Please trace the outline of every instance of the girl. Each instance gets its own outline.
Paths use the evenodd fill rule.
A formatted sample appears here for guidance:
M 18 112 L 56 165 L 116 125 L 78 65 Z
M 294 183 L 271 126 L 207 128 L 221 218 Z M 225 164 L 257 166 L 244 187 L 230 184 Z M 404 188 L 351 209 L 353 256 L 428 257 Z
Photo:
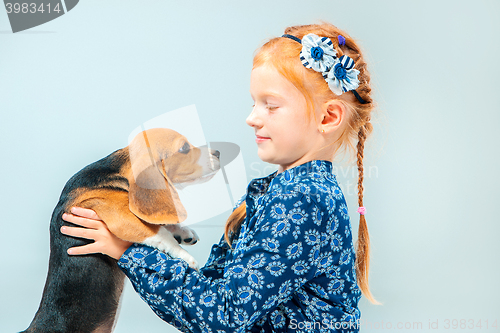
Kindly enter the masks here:
M 246 121 L 255 131 L 259 157 L 264 161 L 278 165 L 278 170 L 269 176 L 253 180 L 231 214 L 219 243 L 214 245 L 206 265 L 198 271 L 191 269 L 183 259 L 175 259 L 153 248 L 123 241 L 114 236 L 94 212 L 76 207 L 63 219 L 90 229 L 63 227 L 62 232 L 68 235 L 92 239 L 96 242 L 82 247 L 68 249 L 69 254 L 103 253 L 115 258 L 138 292 L 159 317 L 185 332 L 279 332 L 283 331 L 358 332 L 360 314 L 358 303 L 361 293 L 375 303 L 368 286 L 369 240 L 363 205 L 363 150 L 366 137 L 371 132 L 370 115 L 373 107 L 369 74 L 357 44 L 344 32 L 329 24 L 289 27 L 283 36 L 272 39 L 260 48 L 254 58 L 250 89 L 255 105 Z M 356 252 L 353 247 L 350 222 L 345 200 L 332 171 L 332 160 L 341 148 L 354 148 L 353 141 L 357 141 L 358 186 L 360 222 Z

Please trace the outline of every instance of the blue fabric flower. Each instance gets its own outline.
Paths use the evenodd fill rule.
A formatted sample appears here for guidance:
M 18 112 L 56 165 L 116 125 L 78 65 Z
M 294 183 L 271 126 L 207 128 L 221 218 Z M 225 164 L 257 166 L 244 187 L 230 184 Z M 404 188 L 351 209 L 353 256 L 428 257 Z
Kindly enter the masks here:
M 311 68 L 319 72 L 323 72 L 329 70 L 335 62 L 336 58 L 336 51 L 333 47 L 332 41 L 327 37 L 320 37 L 314 34 L 307 34 L 302 39 L 302 50 L 300 54 L 300 58 L 303 64 L 307 68 Z
M 334 74 L 337 79 L 342 80 L 346 78 L 347 71 L 346 70 L 340 63 L 337 63 L 334 67 Z
M 359 95 L 356 91 L 360 83 L 358 79 L 359 71 L 354 68 L 354 61 L 349 56 L 344 55 L 339 58 L 336 57 L 337 52 L 333 47 L 331 40 L 327 37 L 320 37 L 314 34 L 307 34 L 301 40 L 294 35 L 285 34 L 281 37 L 289 38 L 302 44 L 302 49 L 300 53 L 300 59 L 302 63 L 306 68 L 314 70 L 321 73 L 328 84 L 331 91 L 338 95 L 342 94 L 349 91 L 353 91 L 354 95 L 361 104 L 367 103 Z M 338 46 L 345 45 L 346 40 L 344 36 L 338 35 Z
M 354 68 L 354 62 L 351 58 L 346 55 L 344 55 L 339 58 L 328 72 L 323 74 L 324 77 L 330 88 L 336 95 L 340 95 L 348 91 L 355 90 L 359 85 L 358 76 L 360 72 Z
M 316 47 L 311 48 L 310 53 L 311 51 L 311 56 L 312 56 L 314 60 L 318 60 L 318 61 L 322 59 L 323 57 L 324 52 L 321 47 L 318 46 Z

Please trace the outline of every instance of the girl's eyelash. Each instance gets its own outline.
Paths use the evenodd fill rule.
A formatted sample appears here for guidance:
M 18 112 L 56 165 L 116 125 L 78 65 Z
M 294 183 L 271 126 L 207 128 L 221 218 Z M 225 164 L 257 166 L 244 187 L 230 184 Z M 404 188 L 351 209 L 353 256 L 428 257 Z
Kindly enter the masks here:
M 266 108 L 271 111 L 277 109 L 278 107 L 279 106 L 274 106 L 266 105 Z M 250 107 L 255 108 L 255 103 Z

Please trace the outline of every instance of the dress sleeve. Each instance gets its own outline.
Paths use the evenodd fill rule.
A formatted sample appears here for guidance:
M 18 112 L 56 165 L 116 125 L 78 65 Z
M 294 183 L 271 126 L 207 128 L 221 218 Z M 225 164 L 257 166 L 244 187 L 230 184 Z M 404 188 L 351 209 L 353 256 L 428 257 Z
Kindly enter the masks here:
M 245 332 L 255 324 L 260 318 L 276 309 L 278 305 L 288 300 L 295 291 L 322 271 L 321 265 L 322 259 L 321 249 L 325 234 L 321 212 L 310 197 L 302 193 L 292 194 L 279 193 L 270 198 L 255 215 L 251 221 L 255 221 L 254 225 L 243 226 L 230 260 L 226 260 L 223 277 L 215 279 L 204 274 L 203 269 L 199 272 L 190 268 L 184 260 L 172 258 L 163 252 L 146 246 L 134 245 L 128 249 L 120 259 L 118 264 L 130 279 L 135 289 L 160 317 L 185 332 L 200 332 L 209 329 L 219 332 Z M 274 326 L 279 327 L 284 324 L 283 316 L 270 316 Z
M 229 247 L 224 238 L 223 234 L 218 244 L 213 245 L 209 256 L 206 263 L 200 270 L 203 275 L 207 277 L 218 278 L 222 278 L 224 271 L 227 249 Z

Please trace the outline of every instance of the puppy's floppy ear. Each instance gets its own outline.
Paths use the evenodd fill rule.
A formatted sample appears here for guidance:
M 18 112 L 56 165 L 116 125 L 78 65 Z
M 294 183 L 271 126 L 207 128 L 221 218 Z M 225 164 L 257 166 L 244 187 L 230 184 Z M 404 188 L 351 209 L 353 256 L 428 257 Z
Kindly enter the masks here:
M 146 136 L 139 134 L 129 146 L 129 150 L 132 172 L 129 178 L 129 209 L 139 218 L 149 223 L 156 224 L 173 224 L 181 222 L 185 220 L 187 216 L 186 210 L 180 201 L 177 191 L 169 179 L 160 172 L 158 164 L 162 165 L 160 158 L 155 151 L 151 150 Z

